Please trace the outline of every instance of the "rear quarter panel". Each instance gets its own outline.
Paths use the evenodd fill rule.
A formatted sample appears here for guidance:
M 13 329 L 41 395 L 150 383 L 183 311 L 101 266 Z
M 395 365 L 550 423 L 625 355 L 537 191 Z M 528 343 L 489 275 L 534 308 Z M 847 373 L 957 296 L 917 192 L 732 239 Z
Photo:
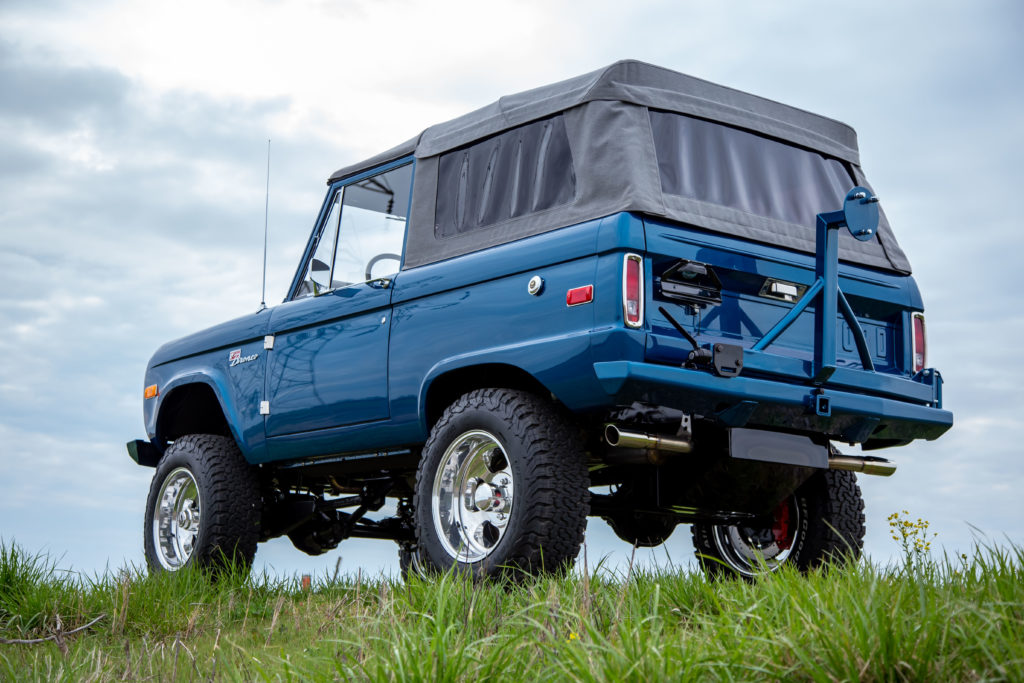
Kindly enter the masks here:
M 435 264 L 405 271 L 396 277 L 390 347 L 390 387 L 393 421 L 418 424 L 421 439 L 427 435 L 424 401 L 431 383 L 449 370 L 487 363 L 509 364 L 527 371 L 571 409 L 582 411 L 599 407 L 607 400 L 593 373 L 592 338 L 615 349 L 617 357 L 630 348 L 637 359 L 642 358 L 642 343 L 619 340 L 605 319 L 621 307 L 620 258 L 609 253 L 629 247 L 643 249 L 642 223 L 624 214 L 565 228 Z M 594 302 L 570 307 L 565 303 L 568 289 L 594 284 Z M 534 275 L 544 279 L 541 295 L 528 294 L 527 284 Z

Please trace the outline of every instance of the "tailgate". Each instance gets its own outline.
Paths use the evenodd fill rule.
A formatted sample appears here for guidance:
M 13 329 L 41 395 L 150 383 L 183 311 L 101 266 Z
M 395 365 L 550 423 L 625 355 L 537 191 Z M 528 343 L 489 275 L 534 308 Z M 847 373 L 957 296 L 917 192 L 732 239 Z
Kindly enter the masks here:
M 669 316 L 689 332 L 700 346 L 711 349 L 720 344 L 743 347 L 741 376 L 812 386 L 825 386 L 939 407 L 939 380 L 933 372 L 912 377 L 910 342 L 911 314 L 924 308 L 912 277 L 843 263 L 839 267 L 838 283 L 863 334 L 863 348 L 858 348 L 858 332 L 840 315 L 835 315 L 834 330 L 835 361 L 824 374 L 815 365 L 816 311 L 822 297 L 801 311 L 793 307 L 816 281 L 815 258 L 808 255 L 657 220 L 644 219 L 650 283 L 646 305 L 649 329 L 644 360 L 678 367 L 685 363 L 693 347 L 669 320 Z M 779 335 L 766 338 L 788 314 L 793 320 Z

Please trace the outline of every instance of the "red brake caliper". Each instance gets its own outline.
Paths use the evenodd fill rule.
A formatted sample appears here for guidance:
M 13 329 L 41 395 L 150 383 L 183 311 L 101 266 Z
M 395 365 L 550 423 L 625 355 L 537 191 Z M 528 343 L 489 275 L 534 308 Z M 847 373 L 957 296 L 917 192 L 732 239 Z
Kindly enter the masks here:
M 776 543 L 780 550 L 788 550 L 792 544 L 792 537 L 790 533 L 790 508 L 789 501 L 785 500 L 777 507 L 773 513 L 773 519 L 772 532 Z

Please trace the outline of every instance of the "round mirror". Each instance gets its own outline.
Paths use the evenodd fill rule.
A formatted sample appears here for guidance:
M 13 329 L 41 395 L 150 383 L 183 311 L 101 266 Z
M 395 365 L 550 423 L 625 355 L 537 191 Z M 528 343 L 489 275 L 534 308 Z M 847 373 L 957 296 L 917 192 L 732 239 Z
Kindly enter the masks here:
M 866 188 L 858 186 L 849 191 L 845 199 L 843 209 L 847 226 L 851 234 L 859 241 L 868 241 L 874 236 L 878 229 L 879 217 L 878 197 Z

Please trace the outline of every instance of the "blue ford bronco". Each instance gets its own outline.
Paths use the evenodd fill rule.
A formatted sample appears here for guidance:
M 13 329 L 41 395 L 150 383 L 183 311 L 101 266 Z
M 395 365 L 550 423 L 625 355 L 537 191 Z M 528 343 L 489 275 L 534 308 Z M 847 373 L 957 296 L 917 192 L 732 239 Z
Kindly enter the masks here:
M 321 555 L 351 536 L 396 540 L 403 570 L 428 572 L 456 567 L 481 576 L 549 571 L 571 565 L 581 546 L 588 515 L 603 517 L 619 537 L 638 546 L 660 545 L 680 522 L 690 523 L 696 553 L 706 573 L 750 575 L 788 563 L 802 570 L 860 553 L 864 531 L 863 503 L 854 473 L 891 475 L 896 466 L 870 452 L 942 435 L 953 422 L 942 406 L 941 377 L 926 366 L 923 304 L 909 265 L 862 171 L 854 130 L 834 120 L 647 64 L 627 60 L 573 79 L 502 98 L 487 107 L 427 129 L 411 141 L 335 173 L 284 302 L 163 345 L 147 365 L 143 406 L 147 438 L 127 444 L 133 461 L 155 469 L 145 514 L 145 558 L 154 572 L 252 562 L 259 542 L 285 535 L 303 552 Z M 842 455 L 834 443 L 860 444 L 862 455 Z

